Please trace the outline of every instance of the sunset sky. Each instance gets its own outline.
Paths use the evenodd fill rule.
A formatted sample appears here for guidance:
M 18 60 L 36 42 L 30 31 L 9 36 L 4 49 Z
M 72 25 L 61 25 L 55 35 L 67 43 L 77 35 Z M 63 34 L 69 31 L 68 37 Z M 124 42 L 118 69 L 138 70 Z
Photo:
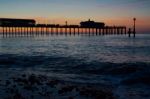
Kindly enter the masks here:
M 65 24 L 66 19 L 68 22 L 68 24 L 79 24 L 80 21 L 88 20 L 89 18 L 96 21 L 101 21 L 106 23 L 106 25 L 125 25 L 128 27 L 132 27 L 133 21 L 133 17 L 137 17 L 137 28 L 138 32 L 150 32 L 150 0 L 0 0 L 0 16 L 1 18 L 5 17 L 10 18 L 32 18 L 36 19 L 39 23 L 53 23 L 58 24 L 56 23 Z

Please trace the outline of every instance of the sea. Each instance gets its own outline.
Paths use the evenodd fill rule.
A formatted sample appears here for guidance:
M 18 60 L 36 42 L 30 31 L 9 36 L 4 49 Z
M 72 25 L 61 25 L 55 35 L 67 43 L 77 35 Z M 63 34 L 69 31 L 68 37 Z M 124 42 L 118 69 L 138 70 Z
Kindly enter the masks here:
M 150 34 L 140 33 L 142 34 L 136 34 L 135 38 L 131 36 L 130 38 L 126 35 L 47 35 L 33 36 L 35 35 L 27 36 L 5 36 L 1 35 L 0 38 L 0 81 L 14 74 L 18 75 L 23 72 L 28 73 L 32 73 L 45 75 L 54 78 L 67 82 L 75 83 L 80 84 L 87 84 L 95 86 L 99 86 L 103 84 L 107 86 L 112 86 L 114 89 L 114 94 L 120 99 L 150 99 Z

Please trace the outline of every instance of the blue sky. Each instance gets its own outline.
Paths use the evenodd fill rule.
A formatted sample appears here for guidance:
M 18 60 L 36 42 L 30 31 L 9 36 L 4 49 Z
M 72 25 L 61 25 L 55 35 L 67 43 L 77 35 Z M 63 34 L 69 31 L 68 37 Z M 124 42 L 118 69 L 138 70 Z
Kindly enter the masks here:
M 150 5 L 150 0 L 0 0 L 0 17 L 5 17 L 24 18 L 35 18 L 42 21 L 45 19 L 50 21 L 63 23 L 63 20 L 69 20 L 71 24 L 72 23 L 77 24 L 81 20 L 86 20 L 90 18 L 97 21 L 104 21 L 108 23 L 109 24 L 115 24 L 115 22 L 120 25 L 121 24 L 126 24 L 129 26 L 132 24 L 127 24 L 127 20 L 128 21 L 132 20 L 133 17 L 137 17 L 138 20 L 139 18 L 139 27 L 143 26 L 145 30 L 145 26 L 149 27 L 148 26 L 150 21 L 150 11 L 149 13 Z

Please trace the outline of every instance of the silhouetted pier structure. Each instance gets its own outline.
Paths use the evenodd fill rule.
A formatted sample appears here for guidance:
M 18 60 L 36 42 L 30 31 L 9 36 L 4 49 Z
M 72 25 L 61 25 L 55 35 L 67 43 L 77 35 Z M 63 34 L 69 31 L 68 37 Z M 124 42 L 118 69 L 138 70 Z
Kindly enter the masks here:
M 132 33 L 134 38 L 136 33 L 135 24 L 136 18 L 133 18 L 134 24 L 133 25 L 133 29 L 132 31 L 130 27 L 128 31 L 128 35 L 130 38 Z
M 50 35 L 63 35 L 61 34 L 70 35 L 78 35 L 82 34 L 95 35 L 110 35 L 115 34 L 117 35 L 122 34 L 126 34 L 126 27 L 124 26 L 105 26 L 105 24 L 103 23 L 91 21 L 89 20 L 90 21 L 81 22 L 80 25 L 69 25 L 68 26 L 67 21 L 65 25 L 53 24 L 36 24 L 36 21 L 31 19 L 12 19 L 0 18 L 0 23 L 1 31 L 2 35 L 16 35 L 20 36 L 29 35 L 45 35 L 43 34 Z

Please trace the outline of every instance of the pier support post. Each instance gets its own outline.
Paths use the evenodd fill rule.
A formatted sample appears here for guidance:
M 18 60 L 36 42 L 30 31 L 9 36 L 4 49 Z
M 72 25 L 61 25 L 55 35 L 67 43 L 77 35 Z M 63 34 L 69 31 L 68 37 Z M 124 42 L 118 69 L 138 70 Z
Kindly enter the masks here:
M 104 31 L 105 29 L 103 27 L 102 31 L 102 35 L 104 35 Z
M 7 36 L 7 27 L 4 29 L 6 29 L 5 32 Z
M 19 26 L 17 30 L 18 36 L 20 36 L 20 30 Z
M 111 26 L 111 36 L 113 33 L 113 28 Z
M 56 27 L 56 35 L 58 35 L 58 27 Z
M 96 36 L 98 33 L 98 29 L 96 27 Z
M 20 28 L 20 34 L 23 35 L 22 29 L 22 25 Z
M 63 34 L 62 29 L 60 26 L 60 34 Z
M 136 31 L 135 28 L 135 24 L 136 18 L 133 18 L 134 24 L 133 34 L 135 38 Z
M 79 30 L 80 28 L 78 26 L 78 36 L 79 34 L 80 31 Z
M 76 28 L 72 28 L 74 29 L 74 36 L 76 32 Z
M 27 35 L 28 37 L 28 27 L 26 27 Z
M 14 34 L 14 27 L 12 27 L 12 33 L 10 34 Z
M 30 35 L 33 35 L 33 27 L 31 27 L 30 31 Z
M 123 28 L 121 26 L 121 34 L 123 34 Z
M 119 28 L 117 28 L 117 36 L 119 33 Z
M 89 27 L 89 36 L 91 33 L 91 31 Z
M 94 28 L 92 28 L 92 35 L 96 34 L 95 33 Z
M 41 35 L 43 35 L 43 27 L 41 27 Z
M 3 34 L 4 36 L 4 27 L 2 27 Z
M 106 27 L 106 36 L 108 33 L 108 27 Z
M 37 36 L 37 27 L 35 27 L 35 33 Z
M 32 27 L 29 27 L 29 35 L 31 35 L 32 29 Z
M 65 27 L 65 34 L 67 34 L 67 27 Z
M 47 26 L 46 29 L 46 34 L 48 35 L 49 28 Z
M 99 35 L 101 35 L 101 28 L 99 28 Z
M 71 32 L 72 28 L 70 26 L 69 30 L 70 36 L 72 32 L 72 30 Z
M 130 38 L 131 34 L 131 28 L 129 28 L 128 35 Z
M 10 27 L 9 25 L 8 30 L 9 36 L 11 31 L 10 28 Z

